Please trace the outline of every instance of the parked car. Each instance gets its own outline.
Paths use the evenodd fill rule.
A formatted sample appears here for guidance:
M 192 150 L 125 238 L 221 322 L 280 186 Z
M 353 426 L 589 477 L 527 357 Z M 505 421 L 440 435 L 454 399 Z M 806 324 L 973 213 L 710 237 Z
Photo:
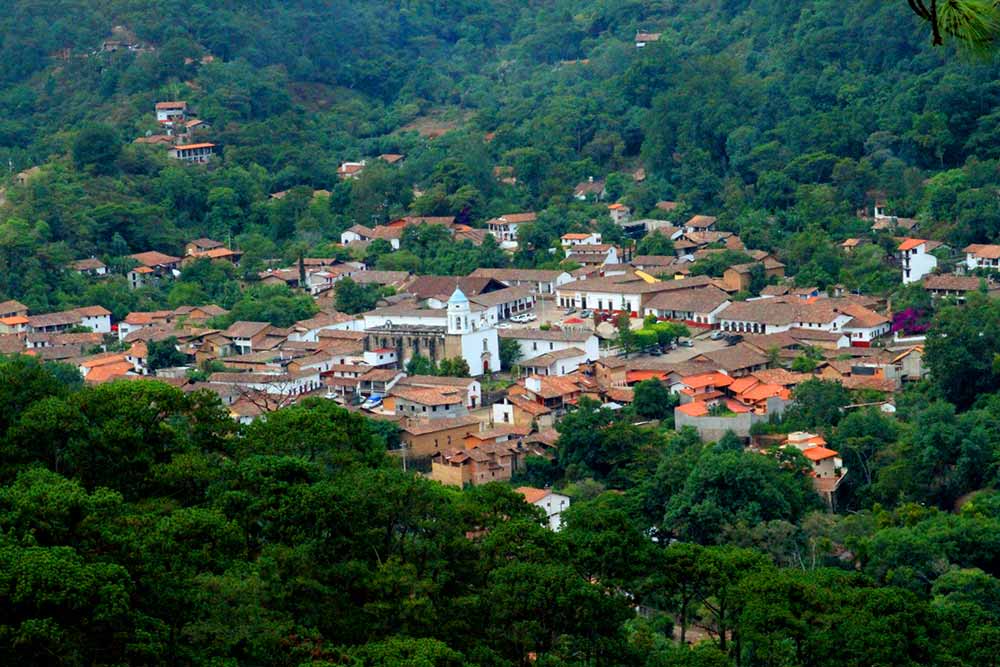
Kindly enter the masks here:
M 692 341 L 688 340 L 680 340 L 679 342 L 678 340 L 678 345 L 689 348 L 694 347 L 694 343 Z
M 711 332 L 710 339 L 713 340 L 720 340 L 725 338 L 725 333 L 719 330 Z
M 533 313 L 528 313 L 521 316 L 525 318 L 524 322 L 531 322 L 537 320 L 537 316 Z
M 516 323 L 525 323 L 530 321 L 527 314 L 518 314 L 520 315 L 515 315 L 510 318 L 510 321 Z
M 566 309 L 565 314 L 566 316 L 574 314 L 577 312 L 575 308 L 571 308 L 567 310 Z
M 593 316 L 593 312 L 590 310 L 584 310 L 580 312 L 580 317 L 585 319 Z

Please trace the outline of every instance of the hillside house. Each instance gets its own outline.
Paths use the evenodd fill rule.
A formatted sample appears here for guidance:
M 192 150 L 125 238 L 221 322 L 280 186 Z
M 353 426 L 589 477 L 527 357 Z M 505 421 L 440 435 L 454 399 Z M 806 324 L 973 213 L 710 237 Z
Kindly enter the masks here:
M 164 124 L 171 124 L 184 121 L 187 115 L 188 109 L 188 104 L 184 101 L 164 101 L 155 104 L 155 111 L 157 122 Z
M 340 164 L 337 170 L 337 175 L 340 180 L 356 180 L 360 177 L 367 163 L 366 159 L 359 162 L 344 162 Z
M 965 264 L 966 270 L 973 271 L 979 269 L 994 271 L 1000 271 L 1000 245 L 978 244 L 972 244 L 963 249 L 966 255 Z
M 503 444 L 486 445 L 470 449 L 454 448 L 436 454 L 432 460 L 431 478 L 444 484 L 457 487 L 474 486 L 495 482 L 505 482 L 510 480 L 517 466 L 517 453 L 513 445 Z
M 568 496 L 554 492 L 550 489 L 542 489 L 531 487 L 519 487 L 515 490 L 524 497 L 526 502 L 542 509 L 545 513 L 548 526 L 552 531 L 559 531 L 562 526 L 562 512 L 569 507 L 571 502 Z
M 574 187 L 573 198 L 579 201 L 598 201 L 602 200 L 607 196 L 605 180 L 596 180 L 590 176 L 587 181 L 580 183 Z
M 631 209 L 626 205 L 619 203 L 615 203 L 608 206 L 610 218 L 617 225 L 622 225 L 628 222 L 631 218 Z
M 433 419 L 464 417 L 468 412 L 463 394 L 458 388 L 446 386 L 421 386 L 405 385 L 397 382 L 383 399 L 383 406 L 386 411 L 403 417 Z
M 490 234 L 494 236 L 502 248 L 507 249 L 517 249 L 517 242 L 518 230 L 521 225 L 536 221 L 537 215 L 533 212 L 519 213 L 507 214 L 487 221 L 487 228 Z
M 128 272 L 127 276 L 131 289 L 137 289 L 149 285 L 154 284 L 164 277 L 178 277 L 181 262 L 181 258 L 168 255 L 155 251 L 148 251 L 129 255 L 138 265 Z
M 599 339 L 592 331 L 585 329 L 554 329 L 545 330 L 529 328 L 501 329 L 498 336 L 502 339 L 515 340 L 520 346 L 520 359 L 530 359 L 546 353 L 553 353 L 571 349 L 582 351 L 585 362 L 595 361 L 600 358 L 599 349 Z
M 482 390 L 480 382 L 472 378 L 461 378 L 441 376 L 413 375 L 399 379 L 398 386 L 414 388 L 445 388 L 459 391 L 465 405 L 470 410 L 482 406 Z
M 644 48 L 649 44 L 658 42 L 661 39 L 662 33 L 642 32 L 637 32 L 634 40 L 636 48 Z
M 421 458 L 431 457 L 444 451 L 463 446 L 466 436 L 479 430 L 480 424 L 477 418 L 468 415 L 459 417 L 435 419 L 405 419 L 400 422 L 400 439 L 408 457 Z
M 98 277 L 107 275 L 108 271 L 107 266 L 99 259 L 92 257 L 91 258 L 83 259 L 75 261 L 70 264 L 70 269 L 84 276 Z
M 937 258 L 930 251 L 942 244 L 924 239 L 908 238 L 902 241 L 897 248 L 897 257 L 901 265 L 903 283 L 908 284 L 919 281 L 925 276 L 933 272 L 938 264 Z
M 602 237 L 600 233 L 596 232 L 588 233 L 568 233 L 563 235 L 560 240 L 561 246 L 565 249 L 572 246 L 585 245 L 599 245 L 602 241 Z
M 204 143 L 184 144 L 171 147 L 168 151 L 168 157 L 190 163 L 208 163 L 215 153 L 216 148 L 216 144 L 205 142 Z

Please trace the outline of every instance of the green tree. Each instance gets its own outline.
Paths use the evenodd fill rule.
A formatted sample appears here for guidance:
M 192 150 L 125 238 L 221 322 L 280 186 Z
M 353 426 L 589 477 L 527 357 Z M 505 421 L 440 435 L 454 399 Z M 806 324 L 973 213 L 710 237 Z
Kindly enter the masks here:
M 91 124 L 82 128 L 77 134 L 73 142 L 72 151 L 73 160 L 77 169 L 90 168 L 95 174 L 110 174 L 115 172 L 117 168 L 116 161 L 121 152 L 121 141 L 115 129 L 107 124 Z
M 935 383 L 949 400 L 961 407 L 967 407 L 981 394 L 995 391 L 1000 385 L 1000 378 L 994 370 L 993 359 L 1000 351 L 1000 331 L 994 324 L 1000 320 L 1000 303 L 975 293 L 964 306 L 946 305 L 935 316 L 925 344 L 926 360 Z
M 671 418 L 673 414 L 673 409 L 678 403 L 677 397 L 670 392 L 665 385 L 656 377 L 636 384 L 634 390 L 633 408 L 638 416 L 650 419 L 664 419 Z
M 178 349 L 178 342 L 176 337 L 172 336 L 160 341 L 150 340 L 147 344 L 148 351 L 147 366 L 151 373 L 162 368 L 168 368 L 186 365 L 188 357 Z
M 437 370 L 437 375 L 451 377 L 470 377 L 470 369 L 467 361 L 461 357 L 443 359 L 439 362 Z
M 501 365 L 502 369 L 509 372 L 513 367 L 521 358 L 522 354 L 519 342 L 515 339 L 501 337 L 499 340 L 499 346 Z
M 360 285 L 354 281 L 349 276 L 338 281 L 334 288 L 336 309 L 342 312 L 354 315 L 373 309 L 376 305 L 379 297 L 377 285 Z

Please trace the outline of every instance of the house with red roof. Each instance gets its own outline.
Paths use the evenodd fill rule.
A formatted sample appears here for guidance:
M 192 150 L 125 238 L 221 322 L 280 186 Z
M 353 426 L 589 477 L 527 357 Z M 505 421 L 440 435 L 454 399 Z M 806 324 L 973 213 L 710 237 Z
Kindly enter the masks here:
M 926 275 L 932 273 L 938 264 L 937 258 L 930 252 L 941 245 L 939 242 L 915 238 L 904 238 L 897 247 L 897 257 L 901 265 L 903 283 L 907 284 L 919 281 Z
M 550 488 L 542 489 L 531 487 L 519 487 L 515 490 L 524 497 L 526 502 L 540 508 L 545 512 L 549 528 L 554 531 L 560 531 L 562 524 L 562 512 L 569 507 L 571 502 L 569 497 L 555 492 Z
M 835 505 L 835 493 L 848 473 L 838 452 L 827 447 L 827 442 L 822 436 L 805 432 L 794 432 L 788 434 L 786 443 L 781 447 L 798 449 L 809 462 L 811 466 L 810 476 L 817 492 L 832 509 Z

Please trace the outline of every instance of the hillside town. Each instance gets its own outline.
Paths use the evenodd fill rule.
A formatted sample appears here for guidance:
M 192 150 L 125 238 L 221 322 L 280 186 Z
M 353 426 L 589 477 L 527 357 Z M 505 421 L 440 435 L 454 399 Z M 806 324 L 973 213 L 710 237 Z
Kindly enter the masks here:
M 890 300 L 833 286 L 823 290 L 798 284 L 772 252 L 748 248 L 737 234 L 720 229 L 715 217 L 699 215 L 673 220 L 633 220 L 626 206 L 610 203 L 607 217 L 630 234 L 625 244 L 604 243 L 598 230 L 561 237 L 562 269 L 476 269 L 465 277 L 378 270 L 362 261 L 303 256 L 296 266 L 274 265 L 255 276 L 260 284 L 282 285 L 313 300 L 316 314 L 282 328 L 265 321 L 224 321 L 229 312 L 213 303 L 188 303 L 170 310 L 130 312 L 118 321 L 99 304 L 55 313 L 34 313 L 16 300 L 0 303 L 0 350 L 75 365 L 87 385 L 154 378 L 191 392 L 205 389 L 219 396 L 235 421 L 246 425 L 307 397 L 320 397 L 398 427 L 400 444 L 392 451 L 408 465 L 448 485 L 465 486 L 512 479 L 528 456 L 553 457 L 559 421 L 585 397 L 613 411 L 629 407 L 641 382 L 659 381 L 671 395 L 674 429 L 692 429 L 706 442 L 733 434 L 751 447 L 760 446 L 759 427 L 779 418 L 794 400 L 795 387 L 814 378 L 839 383 L 862 405 L 893 413 L 896 392 L 924 377 L 922 335 L 895 314 Z M 871 217 L 872 237 L 851 239 L 841 249 L 845 254 L 887 232 L 896 235 L 894 261 L 903 284 L 916 283 L 932 298 L 962 302 L 970 292 L 998 290 L 982 273 L 997 266 L 1000 246 L 973 244 L 960 252 L 914 236 L 915 228 L 885 214 L 883 202 L 875 201 Z M 355 252 L 383 239 L 395 253 L 407 229 L 435 225 L 454 239 L 491 237 L 508 253 L 518 250 L 518 228 L 536 215 L 523 211 L 490 219 L 482 230 L 445 218 L 406 217 L 371 227 L 356 225 L 342 233 L 340 247 Z M 129 256 L 121 267 L 132 290 L 171 282 L 194 261 L 240 265 L 242 252 L 217 239 L 191 238 L 180 258 L 152 248 Z M 834 451 L 823 448 L 822 437 L 788 438 L 813 464 L 816 489 L 832 507 L 837 486 L 847 473 Z M 375 306 L 351 315 L 336 308 L 342 290 L 360 287 L 379 290 Z M 113 270 L 100 258 L 76 260 L 65 268 L 95 283 L 107 279 Z M 183 103 L 156 106 L 168 129 L 183 118 Z M 710 257 L 723 260 L 714 276 L 691 270 Z M 636 255 L 636 246 L 663 241 L 670 252 Z

